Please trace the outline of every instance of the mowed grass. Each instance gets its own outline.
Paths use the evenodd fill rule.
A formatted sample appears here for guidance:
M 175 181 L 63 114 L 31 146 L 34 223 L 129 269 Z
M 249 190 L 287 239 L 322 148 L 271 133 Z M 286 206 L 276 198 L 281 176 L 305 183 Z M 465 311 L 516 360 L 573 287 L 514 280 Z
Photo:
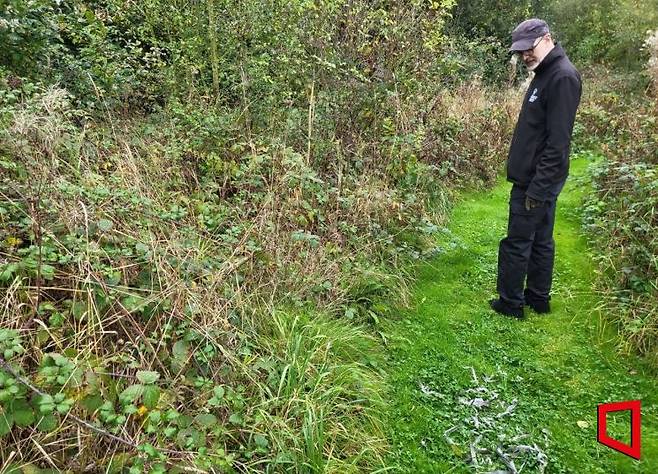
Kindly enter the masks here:
M 528 311 L 526 320 L 518 321 L 497 315 L 488 308 L 487 300 L 494 297 L 498 241 L 505 235 L 509 184 L 501 180 L 492 191 L 467 193 L 453 211 L 449 227 L 441 234 L 439 256 L 418 268 L 418 282 L 412 308 L 388 323 L 385 329 L 390 345 L 388 432 L 392 447 L 389 465 L 397 472 L 472 472 L 476 470 L 465 462 L 469 446 L 449 446 L 443 432 L 456 425 L 463 424 L 464 406 L 457 400 L 472 383 L 471 366 L 477 375 L 492 374 L 501 400 L 519 399 L 514 415 L 504 419 L 511 431 L 528 435 L 524 444 L 537 443 L 549 457 L 546 472 L 603 473 L 658 473 L 658 378 L 637 358 L 618 356 L 615 350 L 616 332 L 605 324 L 605 317 L 596 309 L 601 299 L 594 291 L 595 268 L 585 241 L 580 234 L 578 207 L 586 187 L 583 177 L 587 164 L 586 159 L 576 159 L 572 165 L 572 175 L 559 200 L 555 237 L 557 248 L 552 315 L 538 315 Z M 597 404 L 632 399 L 642 399 L 642 458 L 639 462 L 597 443 Z M 610 419 L 609 433 L 628 443 L 630 428 L 627 417 L 615 416 Z M 421 384 L 438 393 L 432 396 L 422 393 Z M 536 467 L 526 467 L 522 472 L 538 472 Z M 500 462 L 496 469 L 506 469 Z

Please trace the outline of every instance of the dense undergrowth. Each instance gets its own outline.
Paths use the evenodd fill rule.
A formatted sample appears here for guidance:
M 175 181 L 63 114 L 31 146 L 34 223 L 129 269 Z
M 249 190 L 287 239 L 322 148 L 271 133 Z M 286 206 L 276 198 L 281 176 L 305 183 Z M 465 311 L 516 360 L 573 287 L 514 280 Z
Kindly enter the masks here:
M 494 176 L 494 165 L 502 156 L 502 140 L 487 159 L 455 142 L 441 144 L 455 160 L 432 164 L 418 160 L 392 161 L 390 168 L 363 173 L 338 155 L 325 171 L 310 165 L 304 152 L 279 142 L 237 141 L 226 149 L 202 140 L 225 139 L 227 116 L 177 104 L 165 113 L 129 121 L 76 125 L 77 114 L 62 89 L 50 88 L 4 111 L 2 195 L 2 348 L 12 367 L 6 367 L 2 393 L 6 422 L 0 429 L 25 463 L 43 455 L 33 442 L 48 444 L 48 456 L 60 469 L 77 471 L 90 465 L 127 462 L 135 454 L 125 447 L 140 446 L 146 460 L 192 461 L 199 468 L 234 466 L 242 470 L 306 468 L 343 472 L 376 463 L 383 447 L 372 411 L 378 410 L 377 359 L 371 334 L 388 310 L 387 302 L 399 301 L 406 283 L 402 263 L 431 249 L 430 238 L 441 218 L 446 189 L 440 180 L 475 159 L 472 171 Z M 492 116 L 507 128 L 510 116 L 471 93 L 468 100 L 446 95 L 434 108 L 452 119 L 456 133 L 486 135 Z M 121 438 L 100 438 L 88 429 L 77 443 L 69 443 L 80 425 L 71 414 Z M 17 382 L 17 374 L 29 378 L 44 396 Z M 385 151 L 401 145 L 384 138 L 380 145 Z M 458 114 L 469 113 L 470 126 L 467 132 Z
M 626 76 L 621 81 L 602 83 L 592 89 L 581 114 L 582 130 L 580 146 L 593 151 L 600 157 L 592 171 L 593 194 L 588 198 L 585 209 L 585 225 L 597 250 L 597 258 L 601 272 L 599 288 L 605 296 L 605 311 L 609 319 L 617 324 L 623 336 L 623 349 L 627 351 L 641 351 L 654 365 L 658 364 L 658 199 L 658 111 L 655 91 L 647 89 L 648 94 L 625 92 L 624 83 L 629 83 Z M 655 75 L 653 85 L 658 84 L 654 59 L 649 65 L 649 73 Z M 658 57 L 658 48 L 653 56 Z

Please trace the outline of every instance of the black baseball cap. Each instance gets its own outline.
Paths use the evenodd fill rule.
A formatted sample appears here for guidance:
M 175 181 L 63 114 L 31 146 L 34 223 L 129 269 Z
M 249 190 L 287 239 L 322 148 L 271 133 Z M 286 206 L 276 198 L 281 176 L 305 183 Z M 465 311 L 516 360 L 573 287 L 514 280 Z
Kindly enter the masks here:
M 509 50 L 511 52 L 519 52 L 531 49 L 536 39 L 549 33 L 549 29 L 547 23 L 543 20 L 534 18 L 523 21 L 512 31 L 512 44 Z

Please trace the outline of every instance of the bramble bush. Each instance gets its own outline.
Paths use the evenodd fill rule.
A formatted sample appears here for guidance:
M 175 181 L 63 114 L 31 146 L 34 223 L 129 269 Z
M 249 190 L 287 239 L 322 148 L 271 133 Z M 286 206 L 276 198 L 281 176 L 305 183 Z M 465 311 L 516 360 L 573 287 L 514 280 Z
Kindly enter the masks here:
M 166 108 L 143 118 L 110 114 L 105 122 L 97 120 L 62 88 L 35 88 L 31 95 L 4 106 L 1 146 L 0 255 L 1 326 L 9 331 L 3 386 L 13 398 L 0 402 L 6 421 L 3 439 L 20 452 L 20 462 L 43 467 L 43 453 L 30 441 L 48 438 L 47 455 L 63 471 L 78 472 L 88 465 L 108 466 L 111 472 L 164 472 L 192 466 L 202 470 L 258 472 L 262 467 L 303 472 L 310 463 L 315 471 L 355 472 L 381 464 L 386 448 L 379 421 L 381 389 L 378 332 L 381 318 L 390 317 L 406 294 L 408 262 L 433 252 L 432 235 L 444 219 L 449 182 L 493 179 L 505 146 L 495 129 L 510 129 L 515 99 L 502 94 L 508 108 L 498 109 L 496 98 L 472 83 L 459 94 L 442 93 L 417 116 L 411 100 L 388 96 L 398 115 L 383 121 L 381 137 L 351 135 L 349 146 L 339 140 L 311 140 L 322 152 L 308 152 L 308 139 L 297 139 L 292 125 L 283 136 L 250 134 L 230 107 L 170 100 Z M 317 97 L 316 121 L 331 110 Z M 75 433 L 84 449 L 67 444 Z M 35 389 L 16 381 L 19 376 Z

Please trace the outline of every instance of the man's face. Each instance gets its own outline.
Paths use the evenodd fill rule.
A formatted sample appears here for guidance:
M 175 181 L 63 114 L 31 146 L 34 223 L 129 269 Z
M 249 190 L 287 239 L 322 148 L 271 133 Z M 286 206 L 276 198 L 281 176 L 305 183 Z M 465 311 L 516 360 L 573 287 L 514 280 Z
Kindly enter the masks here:
M 531 49 L 518 53 L 529 71 L 533 71 L 540 63 L 548 53 L 550 50 L 552 45 L 549 36 L 545 35 L 537 39 Z

